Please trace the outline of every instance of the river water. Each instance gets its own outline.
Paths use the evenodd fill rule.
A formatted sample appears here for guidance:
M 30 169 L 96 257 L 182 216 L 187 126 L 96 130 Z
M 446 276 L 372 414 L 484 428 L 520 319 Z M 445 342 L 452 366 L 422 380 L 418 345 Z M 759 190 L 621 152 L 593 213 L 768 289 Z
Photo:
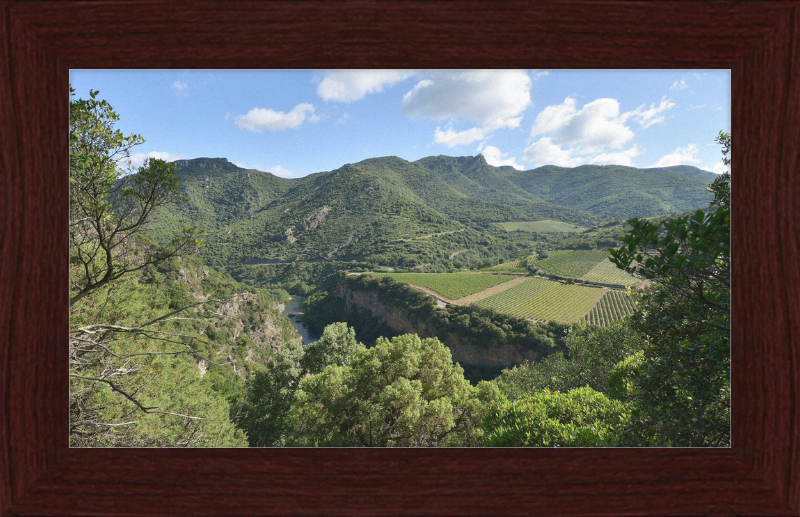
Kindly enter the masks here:
M 298 331 L 303 339 L 303 344 L 306 345 L 318 341 L 320 336 L 311 333 L 304 324 L 296 321 L 296 317 L 289 318 L 288 314 L 293 313 L 295 314 L 304 312 L 303 303 L 306 297 L 296 296 L 291 296 L 289 301 L 281 313 L 281 315 L 290 319 L 296 326 Z

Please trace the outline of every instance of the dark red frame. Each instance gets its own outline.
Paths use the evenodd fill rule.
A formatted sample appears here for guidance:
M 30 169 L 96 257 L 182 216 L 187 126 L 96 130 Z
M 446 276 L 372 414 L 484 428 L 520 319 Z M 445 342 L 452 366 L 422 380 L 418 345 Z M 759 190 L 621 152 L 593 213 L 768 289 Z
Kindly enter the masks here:
M 2 95 L 0 99 L 0 403 L 0 511 L 1 515 L 244 514 L 712 514 L 797 515 L 800 510 L 798 419 L 800 308 L 800 234 L 796 199 L 800 199 L 799 2 L 435 2 L 102 2 L 10 1 L 2 2 Z M 736 140 L 733 183 L 733 445 L 732 449 L 468 450 L 70 450 L 67 446 L 67 140 L 68 72 L 70 68 L 328 68 L 732 68 L 732 133 Z

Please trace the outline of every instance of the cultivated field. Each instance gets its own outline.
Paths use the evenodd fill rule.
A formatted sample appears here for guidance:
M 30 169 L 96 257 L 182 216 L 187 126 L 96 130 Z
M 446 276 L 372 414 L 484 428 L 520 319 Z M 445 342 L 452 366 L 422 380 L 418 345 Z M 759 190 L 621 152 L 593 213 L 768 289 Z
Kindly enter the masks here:
M 634 312 L 636 305 L 623 291 L 609 290 L 584 319 L 588 323 L 601 326 L 607 326 L 612 322 L 620 320 Z
M 531 278 L 521 284 L 497 294 L 476 302 L 478 306 L 492 308 L 498 311 L 522 317 L 543 321 L 555 321 L 565 323 L 571 323 L 577 321 L 593 307 L 597 301 L 604 293 L 604 289 L 573 285 L 569 285 L 538 278 Z
M 370 273 L 377 278 L 388 276 L 400 281 L 417 285 L 433 290 L 448 298 L 455 300 L 474 294 L 494 286 L 514 279 L 516 277 L 505 275 L 491 275 L 475 273 L 446 273 L 442 274 L 426 273 Z
M 558 232 L 562 233 L 567 232 L 575 232 L 583 230 L 584 228 L 567 223 L 556 221 L 544 220 L 546 221 L 524 222 L 509 222 L 497 223 L 508 231 L 520 230 L 529 232 L 546 233 L 551 233 Z
M 641 281 L 620 269 L 606 258 L 605 260 L 596 265 L 593 269 L 580 278 L 584 280 L 610 284 L 628 285 L 632 286 L 637 284 Z
M 608 253 L 604 251 L 577 250 L 552 251 L 548 258 L 536 260 L 535 264 L 554 274 L 572 277 L 579 278 L 588 273 L 598 264 L 608 257 Z

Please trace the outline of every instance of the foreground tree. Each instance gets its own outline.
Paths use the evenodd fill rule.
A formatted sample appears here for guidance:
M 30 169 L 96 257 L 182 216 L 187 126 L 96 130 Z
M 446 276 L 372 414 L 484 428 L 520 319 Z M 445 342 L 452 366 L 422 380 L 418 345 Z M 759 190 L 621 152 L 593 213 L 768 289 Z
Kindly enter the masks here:
M 503 397 L 492 405 L 484 422 L 485 432 L 484 443 L 489 446 L 516 447 L 598 447 L 615 445 L 619 440 L 619 433 L 629 419 L 629 412 L 626 405 L 588 387 L 582 387 L 563 393 L 546 390 L 524 396 L 512 402 Z
M 288 444 L 302 446 L 345 446 L 368 447 L 425 446 L 479 446 L 483 431 L 480 424 L 488 404 L 498 396 L 497 388 L 491 383 L 481 382 L 476 389 L 464 377 L 461 367 L 453 364 L 449 350 L 435 338 L 421 339 L 417 335 L 408 334 L 388 340 L 380 337 L 374 348 L 357 350 L 348 366 L 329 365 L 321 373 L 303 378 L 287 417 Z
M 653 285 L 642 294 L 638 310 L 631 318 L 631 326 L 648 337 L 641 359 L 624 365 L 629 378 L 616 381 L 622 384 L 631 383 L 625 394 L 636 406 L 626 440 L 632 444 L 694 446 L 728 446 L 730 440 L 730 174 L 726 173 L 717 178 L 708 188 L 715 196 L 708 210 L 698 211 L 692 216 L 668 220 L 659 225 L 644 220 L 630 219 L 631 231 L 622 239 L 625 245 L 618 250 L 611 250 L 612 260 L 619 268 L 651 280 Z M 716 140 L 723 145 L 723 163 L 730 165 L 730 135 L 721 132 Z
M 195 228 L 181 228 L 168 246 L 153 245 L 142 234 L 157 207 L 180 200 L 178 180 L 172 166 L 160 160 L 149 160 L 133 174 L 123 176 L 119 164 L 130 157 L 130 149 L 144 141 L 138 134 L 126 137 L 113 126 L 119 117 L 107 102 L 95 100 L 98 92 L 92 91 L 90 100 L 70 100 L 70 334 L 69 338 L 70 392 L 70 446 L 219 446 L 245 444 L 244 436 L 228 420 L 227 402 L 214 394 L 195 369 L 191 356 L 198 356 L 193 344 L 199 337 L 181 332 L 181 313 L 187 306 L 168 312 L 168 300 L 161 299 L 161 294 L 138 284 L 130 274 L 201 245 Z M 201 308 L 206 302 L 192 304 Z

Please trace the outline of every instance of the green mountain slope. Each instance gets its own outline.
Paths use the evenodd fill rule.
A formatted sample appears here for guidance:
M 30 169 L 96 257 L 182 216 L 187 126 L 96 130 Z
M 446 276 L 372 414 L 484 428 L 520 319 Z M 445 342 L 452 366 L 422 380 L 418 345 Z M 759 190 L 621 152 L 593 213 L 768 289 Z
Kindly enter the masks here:
M 465 252 L 489 256 L 497 243 L 490 230 L 493 222 L 554 220 L 589 226 L 613 219 L 654 216 L 707 205 L 706 182 L 692 170 L 653 169 L 649 174 L 629 167 L 587 166 L 570 169 L 546 166 L 529 172 L 488 165 L 480 154 L 476 157 L 428 157 L 412 163 L 397 157 L 375 158 L 297 179 L 280 178 L 266 172 L 240 168 L 223 158 L 200 158 L 175 162 L 182 190 L 189 202 L 159 212 L 150 234 L 157 240 L 167 239 L 180 222 L 204 229 L 206 246 L 199 255 L 211 265 L 366 259 L 373 257 L 380 263 L 397 263 L 397 257 L 416 258 L 420 263 Z

